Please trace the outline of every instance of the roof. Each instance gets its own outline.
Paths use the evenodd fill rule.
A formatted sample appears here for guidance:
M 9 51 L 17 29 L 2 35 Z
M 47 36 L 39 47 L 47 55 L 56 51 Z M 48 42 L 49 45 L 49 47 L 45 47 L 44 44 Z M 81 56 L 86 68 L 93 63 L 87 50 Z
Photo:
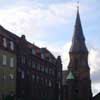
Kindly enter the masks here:
M 88 53 L 88 51 L 85 44 L 85 36 L 84 38 L 82 27 L 80 18 L 79 9 L 77 9 L 77 13 L 75 25 L 74 34 L 72 40 L 72 45 L 70 49 L 70 53 L 78 53 L 80 52 L 85 53 L 83 52 Z
M 16 38 L 19 39 L 19 37 L 13 33 L 9 31 L 2 26 L 0 24 L 0 34 L 1 34 L 6 37 L 9 38 L 13 38 L 11 39 L 15 38 L 14 39 Z
M 74 78 L 74 77 L 71 71 L 70 71 L 66 77 L 67 80 L 73 80 Z
M 31 49 L 35 48 L 34 49 L 36 53 L 35 55 L 39 57 L 41 57 L 41 52 L 42 54 L 44 51 L 45 60 L 49 60 L 46 58 L 50 58 L 52 61 L 50 62 L 55 63 L 56 59 L 57 60 L 53 54 L 47 49 L 45 48 L 41 48 L 37 46 L 36 45 L 31 43 L 28 41 L 27 40 L 25 37 L 25 35 L 23 35 L 20 37 L 7 30 L 2 26 L 0 24 L 0 35 L 5 36 L 3 37 L 9 38 L 17 42 L 17 44 L 23 43 L 22 44 L 24 43 L 25 45 L 22 46 L 24 47 L 25 47 L 31 50 Z M 21 46 L 23 45 L 19 45 Z M 43 52 L 42 51 L 43 49 Z

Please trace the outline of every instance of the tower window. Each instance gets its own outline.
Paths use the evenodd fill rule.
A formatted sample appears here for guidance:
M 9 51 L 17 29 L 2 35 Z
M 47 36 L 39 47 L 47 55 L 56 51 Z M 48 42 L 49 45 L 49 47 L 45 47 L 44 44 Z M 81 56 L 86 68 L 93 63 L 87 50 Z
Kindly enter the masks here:
M 78 62 L 76 58 L 74 64 L 75 62 L 75 70 L 77 70 L 78 66 Z

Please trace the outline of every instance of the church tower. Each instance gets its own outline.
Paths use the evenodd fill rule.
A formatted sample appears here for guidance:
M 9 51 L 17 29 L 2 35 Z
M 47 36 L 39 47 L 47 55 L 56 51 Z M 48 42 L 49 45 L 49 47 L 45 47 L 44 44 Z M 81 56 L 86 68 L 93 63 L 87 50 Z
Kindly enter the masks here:
M 72 40 L 72 44 L 69 52 L 70 60 L 68 67 L 68 71 L 67 75 L 66 80 L 68 87 L 68 91 L 67 89 L 68 94 L 67 95 L 67 99 L 65 100 L 91 100 L 92 96 L 91 87 L 90 72 L 90 69 L 88 63 L 88 52 L 85 42 L 85 37 L 84 37 L 81 23 L 79 11 L 79 6 L 77 9 L 77 14 L 76 19 L 74 32 Z

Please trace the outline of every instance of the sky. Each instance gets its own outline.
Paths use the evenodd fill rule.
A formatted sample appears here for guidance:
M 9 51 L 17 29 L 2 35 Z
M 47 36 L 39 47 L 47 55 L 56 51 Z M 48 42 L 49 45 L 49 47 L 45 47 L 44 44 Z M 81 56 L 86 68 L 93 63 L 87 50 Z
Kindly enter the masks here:
M 55 56 L 56 58 L 59 54 L 62 58 L 63 70 L 66 70 L 69 62 L 69 51 L 73 34 L 76 16 L 77 8 L 77 0 L 0 0 L 0 25 L 1 25 L 8 30 L 15 34 L 19 36 L 25 34 L 27 40 L 36 45 L 40 47 L 45 47 L 51 51 Z M 99 29 L 100 23 L 100 19 L 99 21 L 100 15 L 100 1 L 98 0 L 80 0 L 79 7 L 82 26 L 85 38 L 86 38 L 86 44 L 89 51 L 89 65 L 91 70 L 91 74 L 92 86 L 93 95 L 96 95 L 99 91 L 100 93 L 100 77 L 99 79 L 100 73 L 100 66 L 99 68 L 100 62 L 100 44 L 99 46 L 100 40 L 100 27 Z

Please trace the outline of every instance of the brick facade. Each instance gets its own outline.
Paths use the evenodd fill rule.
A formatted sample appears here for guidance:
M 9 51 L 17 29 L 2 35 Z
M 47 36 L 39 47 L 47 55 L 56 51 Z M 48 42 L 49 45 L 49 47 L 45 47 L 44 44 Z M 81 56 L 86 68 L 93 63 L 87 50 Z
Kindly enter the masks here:
M 0 53 L 0 59 L 2 59 L 2 54 L 6 52 L 7 58 L 7 67 L 4 68 L 6 69 L 1 68 L 3 67 L 1 63 L 2 63 L 2 60 L 0 60 L 0 71 L 1 71 L 0 75 L 1 75 L 0 77 L 2 77 L 1 73 L 5 70 L 8 73 L 12 72 L 13 74 L 14 72 L 14 79 L 10 81 L 12 82 L 9 86 L 9 82 L 7 80 L 5 83 L 5 87 L 7 87 L 4 91 L 8 92 L 8 94 L 7 94 L 1 91 L 2 89 L 2 87 L 1 83 L 4 81 L 0 78 L 2 82 L 0 82 L 0 90 L 1 92 L 0 93 L 4 95 L 5 97 L 9 94 L 10 96 L 12 92 L 14 96 L 15 94 L 16 99 L 29 100 L 38 100 L 42 99 L 51 100 L 61 100 L 62 96 L 62 74 L 62 67 L 60 55 L 58 58 L 55 58 L 49 50 L 45 48 L 40 48 L 33 44 L 27 41 L 24 35 L 21 36 L 23 37 L 19 37 L 14 34 L 13 34 L 5 29 L 1 26 L 0 27 L 0 51 L 3 51 L 1 52 Z M 10 56 L 12 57 L 13 55 L 14 59 L 14 67 L 10 69 L 9 66 L 9 62 Z M 13 50 L 10 49 L 10 41 L 12 41 L 14 46 Z M 7 47 L 4 48 L 3 45 L 4 41 L 7 43 Z M 3 36 L 6 39 L 6 40 L 3 40 Z M 8 74 L 5 75 L 8 76 Z M 12 87 L 9 87 L 10 86 Z M 11 89 L 11 92 L 10 91 Z

